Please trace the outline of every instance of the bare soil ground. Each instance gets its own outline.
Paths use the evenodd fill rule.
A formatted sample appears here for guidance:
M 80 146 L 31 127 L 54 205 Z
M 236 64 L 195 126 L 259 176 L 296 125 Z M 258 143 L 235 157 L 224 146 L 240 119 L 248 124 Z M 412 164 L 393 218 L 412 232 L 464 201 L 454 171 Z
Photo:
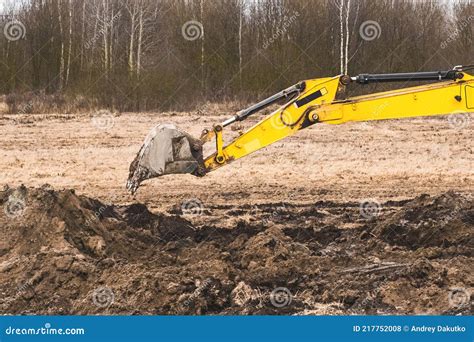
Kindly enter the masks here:
M 208 106 L 196 113 L 124 114 L 119 116 L 104 114 L 95 119 L 85 115 L 5 115 L 0 117 L 0 153 L 1 157 L 0 198 L 0 313 L 83 314 L 373 314 L 472 314 L 474 223 L 472 117 L 460 127 L 453 126 L 444 117 L 314 127 L 201 178 L 188 175 L 170 176 L 145 182 L 134 199 L 125 190 L 128 168 L 149 129 L 157 123 L 172 122 L 196 136 L 203 129 L 223 120 L 225 108 Z

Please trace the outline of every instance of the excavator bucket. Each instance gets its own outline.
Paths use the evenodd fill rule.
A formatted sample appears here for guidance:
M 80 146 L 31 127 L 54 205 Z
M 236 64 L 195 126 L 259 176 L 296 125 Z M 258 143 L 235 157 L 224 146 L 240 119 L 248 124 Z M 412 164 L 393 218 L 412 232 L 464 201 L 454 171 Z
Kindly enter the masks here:
M 145 180 L 168 174 L 185 174 L 187 173 L 202 177 L 205 173 L 201 141 L 180 130 L 171 124 L 160 124 L 153 128 L 145 139 L 144 143 L 130 166 L 127 184 L 127 189 L 134 195 L 141 183 Z

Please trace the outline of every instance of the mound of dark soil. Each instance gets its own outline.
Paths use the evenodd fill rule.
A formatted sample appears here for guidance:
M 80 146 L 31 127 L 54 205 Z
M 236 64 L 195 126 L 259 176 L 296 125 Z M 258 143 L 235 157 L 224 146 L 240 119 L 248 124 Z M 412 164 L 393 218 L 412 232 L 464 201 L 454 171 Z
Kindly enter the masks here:
M 474 244 L 474 237 L 473 233 L 474 219 L 474 198 L 471 196 L 458 194 L 454 192 L 449 192 L 435 198 L 424 195 L 416 198 L 410 202 L 400 211 L 388 218 L 379 222 L 374 232 L 378 236 L 390 244 L 405 246 L 411 249 L 416 249 L 422 247 L 444 247 L 457 246 L 461 248 L 465 247 L 466 253 Z
M 2 213 L 2 235 L 9 237 L 3 240 L 0 250 L 0 255 L 7 253 L 13 253 L 24 256 L 38 253 L 47 250 L 53 250 L 64 251 L 98 257 L 102 256 L 115 257 L 141 257 L 142 250 L 160 241 L 168 241 L 180 239 L 194 233 L 194 229 L 190 223 L 184 219 L 176 216 L 170 217 L 163 215 L 150 213 L 144 205 L 136 204 L 126 207 L 118 207 L 104 204 L 99 201 L 82 196 L 77 196 L 73 190 L 55 191 L 46 187 L 38 189 L 28 189 L 24 186 L 16 189 L 10 189 L 0 192 L 0 204 L 4 209 Z
M 225 227 L 192 223 L 193 218 L 178 212 L 171 214 L 151 213 L 145 205 L 114 206 L 77 194 L 72 190 L 55 191 L 48 186 L 40 188 L 21 188 L 0 190 L 0 312 L 8 314 L 341 314 L 472 313 L 470 291 L 474 284 L 472 265 L 473 214 L 472 199 L 456 193 L 449 193 L 436 197 L 423 196 L 410 201 L 384 203 L 382 215 L 373 221 L 362 218 L 357 203 L 318 202 L 314 204 L 271 203 L 232 209 L 228 205 L 211 207 L 201 213 L 198 222 L 206 222 L 207 215 L 213 215 L 213 222 L 227 221 Z

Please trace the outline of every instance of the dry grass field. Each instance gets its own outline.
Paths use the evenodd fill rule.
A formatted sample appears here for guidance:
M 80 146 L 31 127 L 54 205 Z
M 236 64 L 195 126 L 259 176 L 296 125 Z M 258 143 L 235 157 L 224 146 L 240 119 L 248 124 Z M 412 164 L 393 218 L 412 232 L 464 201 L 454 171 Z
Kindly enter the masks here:
M 0 115 L 0 187 L 0 232 L 0 309 L 2 313 L 95 314 L 319 314 L 378 313 L 415 314 L 472 313 L 470 293 L 474 285 L 473 263 L 474 187 L 472 116 L 463 116 L 461 122 L 451 122 L 445 117 L 344 124 L 340 126 L 316 125 L 292 137 L 200 178 L 189 175 L 167 176 L 145 182 L 134 198 L 127 193 L 125 187 L 129 166 L 149 130 L 157 123 L 174 123 L 195 136 L 232 113 L 230 107 L 210 105 L 190 113 L 102 113 L 98 116 L 80 115 Z M 238 131 L 224 132 L 235 137 Z

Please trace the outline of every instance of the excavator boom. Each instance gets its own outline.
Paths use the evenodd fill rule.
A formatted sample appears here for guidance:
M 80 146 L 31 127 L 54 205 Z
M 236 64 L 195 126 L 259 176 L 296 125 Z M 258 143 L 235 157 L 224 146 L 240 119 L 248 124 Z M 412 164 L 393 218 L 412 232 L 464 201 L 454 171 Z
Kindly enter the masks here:
M 130 167 L 130 173 L 126 187 L 134 194 L 142 181 L 167 174 L 186 173 L 201 176 L 295 133 L 300 130 L 318 123 L 341 124 L 350 121 L 365 121 L 463 113 L 474 110 L 474 77 L 466 72 L 474 67 L 470 66 L 459 66 L 447 71 L 383 74 L 363 74 L 353 77 L 346 75 L 302 81 L 236 114 L 223 122 L 203 131 L 201 137 L 197 139 L 169 124 L 158 125 L 151 131 Z M 366 84 L 384 82 L 411 82 L 413 81 L 433 81 L 428 84 L 349 98 L 342 100 L 336 100 L 336 94 L 343 91 L 349 83 Z M 286 101 L 282 106 L 225 146 L 223 136 L 226 127 L 243 120 L 269 106 L 280 101 Z M 203 144 L 215 140 L 215 152 L 204 158 L 202 151 Z

